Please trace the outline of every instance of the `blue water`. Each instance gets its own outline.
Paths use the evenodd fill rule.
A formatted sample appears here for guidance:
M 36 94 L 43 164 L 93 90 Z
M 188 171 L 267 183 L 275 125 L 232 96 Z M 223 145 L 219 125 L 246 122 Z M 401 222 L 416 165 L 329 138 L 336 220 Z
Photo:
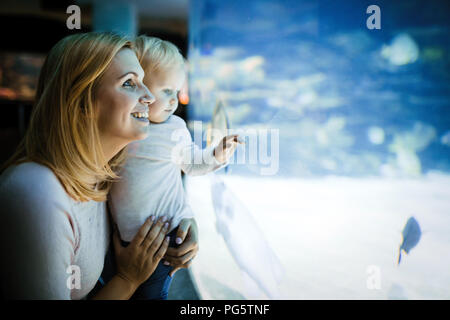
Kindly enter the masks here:
M 280 130 L 278 175 L 307 177 L 327 175 L 358 176 L 386 175 L 393 176 L 419 176 L 431 171 L 450 172 L 450 145 L 441 138 L 450 131 L 450 20 L 447 16 L 450 11 L 450 1 L 365 1 L 361 0 L 277 1 L 258 0 L 242 1 L 192 0 L 191 4 L 189 30 L 189 57 L 192 69 L 190 80 L 191 106 L 187 109 L 190 120 L 210 121 L 216 98 L 226 96 L 226 106 L 233 128 L 266 126 Z M 375 3 L 381 8 L 381 30 L 369 30 L 366 26 L 366 7 Z M 247 165 L 232 165 L 233 172 L 244 174 L 255 174 Z

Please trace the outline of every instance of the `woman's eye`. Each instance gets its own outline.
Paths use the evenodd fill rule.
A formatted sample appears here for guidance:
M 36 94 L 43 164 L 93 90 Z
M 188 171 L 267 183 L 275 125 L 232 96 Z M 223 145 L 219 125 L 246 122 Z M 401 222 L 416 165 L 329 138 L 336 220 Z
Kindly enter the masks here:
M 133 88 L 136 87 L 136 86 L 132 80 L 130 79 L 128 80 L 123 83 L 123 87 L 129 87 Z
M 172 90 L 168 89 L 164 89 L 164 92 L 169 95 L 173 94 L 172 93 Z

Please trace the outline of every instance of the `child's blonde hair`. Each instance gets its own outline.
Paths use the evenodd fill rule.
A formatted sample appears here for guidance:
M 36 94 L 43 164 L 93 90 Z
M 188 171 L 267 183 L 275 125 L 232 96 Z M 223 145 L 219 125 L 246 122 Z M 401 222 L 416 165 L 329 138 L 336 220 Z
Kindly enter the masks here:
M 141 35 L 136 38 L 134 47 L 139 61 L 147 76 L 151 77 L 152 73 L 156 73 L 161 71 L 165 71 L 176 67 L 180 67 L 184 68 L 185 64 L 184 58 L 177 47 L 170 42 L 158 38 Z

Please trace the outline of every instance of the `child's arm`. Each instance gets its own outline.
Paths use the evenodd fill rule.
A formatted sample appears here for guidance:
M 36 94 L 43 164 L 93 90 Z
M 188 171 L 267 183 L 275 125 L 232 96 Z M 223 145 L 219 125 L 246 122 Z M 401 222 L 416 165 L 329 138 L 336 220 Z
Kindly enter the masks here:
M 234 135 L 229 135 L 223 138 L 221 142 L 218 144 L 214 150 L 214 155 L 217 161 L 221 163 L 227 162 L 228 160 L 234 153 L 238 144 L 244 144 L 243 142 L 238 139 L 238 135 L 236 134 L 232 134 Z
M 183 171 L 185 173 L 189 175 L 203 175 L 210 172 L 215 171 L 227 165 L 228 159 L 232 156 L 236 149 L 238 143 L 242 145 L 242 142 L 238 140 L 238 135 L 230 135 L 223 138 L 221 142 L 217 146 L 204 149 L 203 150 L 193 143 L 182 150 L 181 155 L 180 167 Z

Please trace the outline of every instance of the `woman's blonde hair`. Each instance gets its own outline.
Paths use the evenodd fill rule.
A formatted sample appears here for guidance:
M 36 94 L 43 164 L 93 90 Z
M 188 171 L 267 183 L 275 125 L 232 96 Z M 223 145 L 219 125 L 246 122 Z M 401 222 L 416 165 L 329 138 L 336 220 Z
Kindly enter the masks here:
M 125 147 L 108 162 L 103 152 L 97 122 L 97 108 L 95 102 L 96 91 L 105 71 L 111 64 L 116 54 L 123 48 L 133 48 L 132 43 L 126 38 L 116 34 L 91 32 L 71 35 L 60 40 L 49 52 L 40 73 L 34 105 L 28 129 L 15 153 L 3 167 L 2 171 L 10 165 L 33 161 L 49 167 L 59 179 L 68 194 L 77 201 L 105 201 L 112 182 L 119 177 L 115 173 L 125 161 L 126 152 Z
M 184 68 L 185 64 L 184 58 L 177 47 L 170 42 L 158 38 L 142 35 L 135 38 L 135 50 L 139 61 L 146 75 L 147 76 L 151 77 L 152 73 L 156 73 L 161 71 L 165 71 L 171 68 L 178 67 Z

